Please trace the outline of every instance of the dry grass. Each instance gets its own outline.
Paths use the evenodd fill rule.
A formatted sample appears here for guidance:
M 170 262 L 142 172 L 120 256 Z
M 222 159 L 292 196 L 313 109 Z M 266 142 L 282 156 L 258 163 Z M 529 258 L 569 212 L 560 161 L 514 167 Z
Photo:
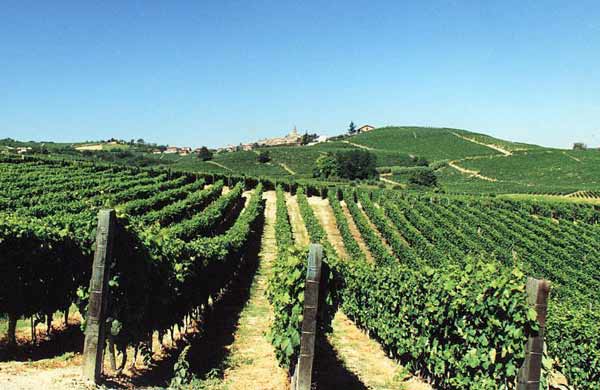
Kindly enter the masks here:
M 357 243 L 369 262 L 373 262 L 374 260 L 372 255 L 365 244 L 359 231 L 346 205 L 345 201 L 341 201 L 340 203 L 348 224 L 351 233 Z
M 297 245 L 303 247 L 308 245 L 310 240 L 308 234 L 307 230 L 301 215 L 296 196 L 292 196 L 288 193 L 286 193 L 286 199 L 291 227 L 293 232 L 293 236 Z
M 273 347 L 267 339 L 266 335 L 272 320 L 272 311 L 265 294 L 271 265 L 276 256 L 276 246 L 274 225 L 275 221 L 275 192 L 269 191 L 264 194 L 266 201 L 264 229 L 259 257 L 259 266 L 251 289 L 250 298 L 241 314 L 239 324 L 230 352 L 227 362 L 228 367 L 225 369 L 223 387 L 232 390 L 258 389 L 271 390 L 285 390 L 288 386 L 287 373 L 278 366 Z
M 397 389 L 414 390 L 431 390 L 430 386 L 418 378 L 414 377 L 392 359 L 388 357 L 377 342 L 371 339 L 340 311 L 336 315 L 333 322 L 333 332 L 328 338 L 341 364 L 345 366 L 347 370 L 358 378 L 358 384 L 354 387 L 359 388 L 364 387 L 377 390 Z M 309 201 L 317 217 L 326 231 L 330 241 L 343 257 L 347 257 L 339 231 L 335 222 L 335 218 L 328 201 L 313 196 Z M 351 230 L 359 244 L 364 244 L 345 204 L 341 204 L 351 226 Z M 364 247 L 365 253 L 369 253 Z
M 342 238 L 336 224 L 335 217 L 327 199 L 323 199 L 319 197 L 309 197 L 308 201 L 314 211 L 316 216 L 326 232 L 329 241 L 334 247 L 338 253 L 343 258 L 347 258 L 348 255 L 344 246 Z
M 357 203 L 358 207 L 361 212 L 368 223 L 373 232 L 379 237 L 381 241 L 388 251 L 388 252 L 393 254 L 394 253 L 392 249 L 387 242 L 378 229 L 373 223 L 368 216 L 360 203 Z
M 431 386 L 414 377 L 392 359 L 388 358 L 378 343 L 371 339 L 354 325 L 341 311 L 336 314 L 333 324 L 334 332 L 329 337 L 330 341 L 340 358 L 349 370 L 355 373 L 368 389 L 383 390 L 401 389 L 408 390 L 431 390 Z

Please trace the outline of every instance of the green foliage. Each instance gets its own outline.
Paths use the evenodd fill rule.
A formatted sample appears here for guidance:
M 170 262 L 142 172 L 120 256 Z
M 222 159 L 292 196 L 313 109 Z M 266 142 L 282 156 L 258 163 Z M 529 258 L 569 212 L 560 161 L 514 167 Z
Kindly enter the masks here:
M 475 178 L 470 178 L 449 167 L 440 171 L 440 184 L 449 191 L 464 193 L 551 193 L 565 194 L 583 190 L 589 190 L 594 191 L 600 189 L 600 185 L 597 179 L 600 174 L 600 154 L 597 150 L 577 151 L 570 151 L 545 149 L 530 151 L 518 151 L 509 156 L 503 157 L 492 157 L 461 161 L 457 164 L 465 168 L 479 172 L 483 175 L 494 178 L 498 181 L 491 183 Z
M 206 147 L 204 146 L 200 148 L 200 149 L 197 153 L 197 158 L 203 161 L 207 161 L 212 159 L 213 157 L 213 153 Z
M 377 161 L 375 154 L 365 150 L 352 150 L 345 152 L 339 152 L 335 155 L 337 166 L 337 172 L 340 177 L 352 180 L 357 179 L 363 179 L 374 178 L 378 176 L 376 169 Z
M 300 249 L 293 245 L 292 236 L 283 192 L 280 186 L 277 191 L 277 209 L 275 230 L 277 239 L 278 253 L 269 282 L 267 295 L 272 305 L 275 316 L 270 330 L 269 337 L 275 349 L 277 358 L 281 366 L 287 368 L 291 374 L 296 364 L 300 349 L 300 343 L 308 253 L 307 249 Z M 332 274 L 329 270 L 329 264 L 336 262 L 335 254 L 330 245 L 326 245 L 325 258 L 322 265 L 319 298 L 319 311 L 317 317 L 317 332 L 326 333 L 332 331 L 331 322 L 337 310 L 339 292 Z M 307 211 L 310 207 L 304 194 L 304 189 L 300 188 L 298 192 L 299 206 L 308 229 L 307 220 L 312 220 L 316 227 L 308 230 L 313 242 L 319 242 L 325 235 L 315 216 Z
M 183 349 L 174 366 L 173 371 L 173 376 L 170 383 L 169 388 L 172 389 L 176 389 L 181 388 L 190 383 L 194 379 L 193 375 L 190 371 L 190 367 L 188 359 L 190 344 Z
M 489 263 L 470 263 L 466 268 L 451 266 L 441 269 L 425 268 L 416 271 L 399 265 L 392 267 L 375 267 L 362 261 L 340 262 L 336 268 L 344 282 L 341 298 L 344 312 L 380 342 L 390 354 L 403 361 L 407 367 L 431 379 L 437 389 L 515 389 L 515 379 L 524 355 L 524 346 L 528 335 L 536 329 L 534 317 L 526 303 L 523 273 L 517 270 L 510 272 Z
M 333 211 L 337 227 L 340 232 L 346 250 L 351 259 L 358 260 L 365 260 L 365 255 L 362 251 L 351 233 L 348 223 L 338 198 L 338 190 L 334 191 L 329 191 L 328 196 L 329 203 Z
M 336 158 L 331 154 L 326 154 L 318 157 L 315 163 L 314 171 L 313 172 L 313 176 L 317 178 L 328 178 L 333 176 L 337 176 L 338 171 L 338 167 Z
M 260 151 L 257 157 L 257 160 L 258 162 L 263 164 L 268 162 L 271 161 L 271 157 L 270 156 L 269 151 L 265 150 L 261 151 Z
M 449 159 L 459 159 L 467 157 L 496 155 L 501 154 L 492 149 L 458 137 L 454 135 L 455 129 L 415 127 L 384 127 L 369 132 L 356 135 L 350 138 L 351 142 L 380 150 L 392 151 L 396 153 L 404 153 L 422 157 L 430 161 L 435 161 Z
M 437 178 L 435 174 L 432 170 L 420 170 L 413 173 L 408 179 L 409 183 L 421 186 L 430 187 L 435 187 L 437 184 Z
M 353 121 L 351 121 L 348 128 L 348 133 L 349 135 L 353 135 L 357 133 L 356 127 Z
M 297 249 L 293 246 L 278 248 L 278 256 L 273 268 L 272 276 L 269 280 L 268 296 L 273 308 L 274 316 L 269 338 L 275 349 L 276 356 L 281 366 L 285 367 L 292 371 L 298 357 L 300 344 L 306 273 L 306 251 Z
M 552 303 L 550 309 L 546 333 L 549 354 L 554 360 L 556 368 L 568 378 L 570 384 L 582 389 L 591 389 L 600 382 L 600 314 L 595 310 L 589 307 L 572 308 L 567 304 Z

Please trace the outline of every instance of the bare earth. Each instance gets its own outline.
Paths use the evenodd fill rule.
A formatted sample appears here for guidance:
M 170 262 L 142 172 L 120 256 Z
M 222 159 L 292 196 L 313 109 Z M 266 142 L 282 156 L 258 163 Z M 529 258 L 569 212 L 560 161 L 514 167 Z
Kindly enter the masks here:
M 363 240 L 357 227 L 355 224 L 351 214 L 350 213 L 344 200 L 340 202 L 343 211 L 345 215 L 351 233 L 357 243 L 369 262 L 373 262 L 374 260 L 371 254 Z
M 287 373 L 278 366 L 273 347 L 267 339 L 266 335 L 272 320 L 272 311 L 266 296 L 266 289 L 271 266 L 276 256 L 276 246 L 274 225 L 276 207 L 275 203 L 276 197 L 274 190 L 263 193 L 266 200 L 264 228 L 259 256 L 259 266 L 252 285 L 250 298 L 242 312 L 234 341 L 230 348 L 230 362 L 235 362 L 233 366 L 226 369 L 224 375 L 224 387 L 231 390 L 259 389 L 268 390 L 282 390 L 287 388 Z
M 305 246 L 309 244 L 309 238 L 307 230 L 302 219 L 296 196 L 292 196 L 288 193 L 286 193 L 286 200 L 290 222 L 291 228 L 292 226 L 293 236 L 297 246 Z
M 11 362 L 5 363 L 0 363 L 0 389 L 5 390 L 35 390 L 39 389 L 48 390 L 68 390 L 95 389 L 94 385 L 82 379 L 81 372 L 81 356 L 79 355 L 71 361 L 67 361 L 62 364 L 56 364 L 49 361 L 40 361 L 33 363 L 26 362 L 22 363 Z M 45 367 L 46 364 L 51 364 L 52 368 Z
M 338 356 L 348 370 L 355 374 L 368 389 L 381 390 L 403 389 L 408 390 L 431 390 L 430 386 L 418 378 L 412 376 L 408 373 L 396 362 L 388 357 L 377 342 L 371 339 L 362 331 L 340 310 L 336 315 L 333 322 L 333 332 L 328 338 Z M 335 222 L 335 217 L 327 199 L 322 199 L 318 197 L 310 197 L 309 201 L 317 217 L 327 233 L 328 238 L 343 259 L 348 257 L 343 244 L 341 236 Z

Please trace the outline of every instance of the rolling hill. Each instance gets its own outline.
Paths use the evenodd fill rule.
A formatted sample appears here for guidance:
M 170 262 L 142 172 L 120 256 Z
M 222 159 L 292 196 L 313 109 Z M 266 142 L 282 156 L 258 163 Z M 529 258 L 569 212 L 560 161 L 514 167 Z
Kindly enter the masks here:
M 311 179 L 316 159 L 325 154 L 356 149 L 368 150 L 377 156 L 377 167 L 388 168 L 380 180 L 386 185 L 405 184 L 413 166 L 415 157 L 427 159 L 438 178 L 438 186 L 444 191 L 454 193 L 510 194 L 515 193 L 566 195 L 582 191 L 600 191 L 600 152 L 595 150 L 577 151 L 547 148 L 541 146 L 507 141 L 482 134 L 459 129 L 414 127 L 385 127 L 357 135 L 337 137 L 333 140 L 309 146 L 270 147 L 263 149 L 215 154 L 211 161 L 202 161 L 195 156 L 157 155 L 131 150 L 135 154 L 153 164 L 167 164 L 177 168 L 222 174 L 232 174 L 281 178 Z M 262 164 L 257 161 L 259 150 L 268 150 L 271 158 L 270 162 Z

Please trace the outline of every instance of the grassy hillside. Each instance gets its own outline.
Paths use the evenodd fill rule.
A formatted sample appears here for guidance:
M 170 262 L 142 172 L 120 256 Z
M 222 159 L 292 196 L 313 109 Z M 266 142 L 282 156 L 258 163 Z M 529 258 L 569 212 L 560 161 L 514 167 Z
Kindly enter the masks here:
M 499 192 L 532 192 L 555 193 L 566 193 L 584 190 L 600 190 L 600 151 L 572 151 L 545 149 L 540 149 L 535 151 L 523 152 L 517 152 L 507 157 L 490 157 L 459 161 L 461 167 L 480 172 L 484 176 L 494 178 L 498 182 L 483 185 L 483 187 L 492 188 Z M 445 176 L 445 182 L 451 187 L 474 187 L 472 193 L 481 191 L 478 185 L 472 186 L 473 181 L 469 184 L 455 182 L 450 176 Z
M 327 153 L 332 153 L 360 148 L 344 142 L 336 141 L 309 146 L 268 147 L 254 151 L 244 151 L 215 154 L 211 162 L 202 162 L 193 155 L 184 157 L 177 156 L 171 157 L 163 157 L 166 161 L 173 160 L 176 166 L 208 171 L 212 172 L 217 165 L 227 167 L 230 172 L 261 176 L 290 176 L 306 178 L 312 176 L 316 160 L 321 156 Z M 408 154 L 389 151 L 372 151 L 377 157 L 377 166 L 408 166 L 414 163 Z M 271 159 L 270 163 L 262 164 L 257 162 L 257 155 L 260 150 L 265 150 L 269 152 Z
M 484 134 L 472 132 L 464 130 L 456 129 L 447 129 L 452 133 L 458 134 L 475 141 L 491 145 L 498 146 L 508 151 L 513 152 L 517 151 L 538 150 L 542 150 L 546 148 L 536 145 L 514 142 L 507 141 L 503 140 Z
M 448 192 L 509 194 L 514 193 L 567 194 L 579 191 L 600 191 L 600 151 L 575 151 L 544 148 L 540 146 L 506 141 L 483 134 L 448 128 L 396 127 L 385 127 L 361 134 L 343 137 L 337 140 L 310 146 L 271 147 L 259 150 L 268 150 L 271 157 L 271 162 L 262 164 L 257 161 L 258 150 L 215 154 L 211 162 L 202 161 L 193 155 L 183 157 L 175 154 L 153 155 L 138 147 L 121 150 L 102 147 L 102 151 L 77 152 L 70 145 L 46 143 L 51 154 L 71 158 L 85 158 L 140 165 L 164 164 L 179 168 L 204 172 L 226 174 L 244 174 L 253 176 L 290 177 L 297 179 L 307 179 L 312 177 L 315 161 L 324 154 L 355 149 L 367 149 L 377 156 L 377 167 L 391 167 L 383 178 L 390 187 L 395 182 L 406 184 L 413 171 L 410 167 L 414 165 L 413 156 L 425 158 L 430 162 L 438 178 L 439 187 Z M 41 146 L 36 143 L 26 143 L 10 140 L 0 140 L 0 145 Z
M 425 157 L 431 161 L 460 159 L 468 157 L 501 154 L 493 149 L 464 139 L 454 134 L 454 129 L 410 127 L 386 127 L 348 138 L 349 142 L 378 150 L 407 154 Z

